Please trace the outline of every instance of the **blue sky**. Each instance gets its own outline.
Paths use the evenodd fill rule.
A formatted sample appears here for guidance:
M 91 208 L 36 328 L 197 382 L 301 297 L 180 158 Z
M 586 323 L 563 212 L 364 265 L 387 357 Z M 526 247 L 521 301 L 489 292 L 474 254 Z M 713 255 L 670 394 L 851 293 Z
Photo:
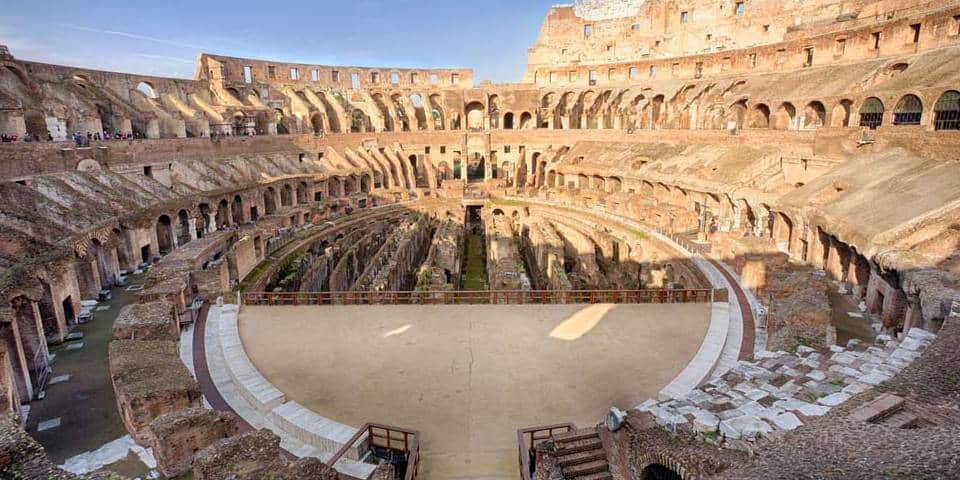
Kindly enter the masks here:
M 294 62 L 342 65 L 410 67 L 473 67 L 476 81 L 520 82 L 526 63 L 526 50 L 533 44 L 546 11 L 557 0 L 359 0 L 321 1 L 284 0 L 271 2 L 180 0 L 100 0 L 94 1 L 36 0 L 7 2 L 0 18 L 0 44 L 7 44 L 16 57 L 29 60 L 159 76 L 193 77 L 196 54 L 202 52 Z

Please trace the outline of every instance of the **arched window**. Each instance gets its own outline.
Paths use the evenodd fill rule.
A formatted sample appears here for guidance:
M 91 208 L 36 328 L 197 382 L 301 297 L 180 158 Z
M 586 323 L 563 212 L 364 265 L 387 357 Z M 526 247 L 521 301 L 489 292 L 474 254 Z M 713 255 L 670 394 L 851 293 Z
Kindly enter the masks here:
M 136 89 L 142 93 L 149 98 L 153 99 L 158 98 L 155 89 L 149 83 L 145 82 L 141 82 L 137 85 Z
M 895 108 L 894 115 L 894 125 L 919 125 L 921 121 L 923 107 L 921 101 L 917 96 L 908 94 L 901 98 Z
M 884 107 L 881 101 L 875 97 L 871 97 L 865 101 L 860 110 L 860 126 L 875 129 L 882 124 L 882 120 L 884 111 Z
M 954 91 L 948 91 L 943 94 L 936 103 L 934 108 L 935 112 L 935 130 L 960 130 L 960 92 Z

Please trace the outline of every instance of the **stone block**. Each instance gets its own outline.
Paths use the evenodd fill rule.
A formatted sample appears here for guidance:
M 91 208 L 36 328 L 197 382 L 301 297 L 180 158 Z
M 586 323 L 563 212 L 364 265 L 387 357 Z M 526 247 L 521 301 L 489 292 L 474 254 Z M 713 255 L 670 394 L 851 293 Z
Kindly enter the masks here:
M 742 416 L 720 422 L 720 431 L 727 439 L 755 439 L 760 436 L 768 434 L 772 431 L 771 425 L 759 418 L 754 416 Z
M 772 419 L 773 425 L 782 430 L 791 431 L 803 425 L 802 421 L 793 413 L 787 412 L 777 416 Z

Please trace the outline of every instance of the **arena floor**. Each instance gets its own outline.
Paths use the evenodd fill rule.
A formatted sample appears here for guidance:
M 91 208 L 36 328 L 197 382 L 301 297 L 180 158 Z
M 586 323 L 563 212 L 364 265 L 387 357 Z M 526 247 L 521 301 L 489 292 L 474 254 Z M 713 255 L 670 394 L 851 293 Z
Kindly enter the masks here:
M 527 426 L 570 421 L 583 428 L 597 423 L 612 404 L 625 409 L 653 396 L 685 367 L 698 349 L 709 324 L 710 304 L 672 304 L 668 305 L 444 306 L 315 307 L 242 307 L 240 314 L 240 335 L 250 358 L 265 377 L 292 399 L 329 418 L 355 426 L 371 421 L 418 429 L 422 434 L 422 479 L 512 479 L 517 477 L 516 429 Z

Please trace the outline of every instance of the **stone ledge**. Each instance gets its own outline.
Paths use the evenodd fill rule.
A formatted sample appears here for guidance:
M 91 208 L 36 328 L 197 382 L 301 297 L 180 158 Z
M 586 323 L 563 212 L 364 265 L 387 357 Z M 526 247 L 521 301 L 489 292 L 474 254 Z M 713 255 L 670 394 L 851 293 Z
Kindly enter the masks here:
M 256 369 L 249 360 L 239 340 L 238 317 L 238 307 L 234 305 L 211 306 L 207 319 L 207 332 L 205 340 L 210 370 L 214 383 L 237 414 L 255 428 L 267 428 L 281 436 L 285 449 L 296 456 L 303 457 L 315 456 L 326 461 L 353 436 L 357 429 L 320 416 L 295 402 L 288 402 L 285 397 L 282 403 L 264 412 L 250 400 L 251 394 L 244 392 L 246 386 L 231 374 L 230 361 L 244 361 L 266 383 L 258 384 L 258 388 L 276 390 Z M 375 471 L 374 465 L 356 461 L 366 442 L 362 439 L 334 466 L 338 471 L 353 478 L 368 479 Z M 232 358 L 225 356 L 224 333 L 233 331 L 240 351 Z M 219 359 L 209 356 L 220 354 Z M 223 325 L 231 323 L 232 327 Z

